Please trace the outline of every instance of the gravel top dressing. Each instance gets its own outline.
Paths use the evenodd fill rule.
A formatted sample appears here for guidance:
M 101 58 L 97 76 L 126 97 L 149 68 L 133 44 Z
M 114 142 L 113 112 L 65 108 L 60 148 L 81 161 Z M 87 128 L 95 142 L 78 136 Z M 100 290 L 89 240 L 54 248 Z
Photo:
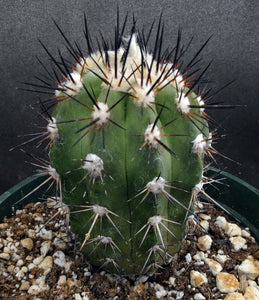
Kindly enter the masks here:
M 90 265 L 78 250 L 80 246 L 73 235 L 67 233 L 66 220 L 52 202 L 45 203 L 28 204 L 24 209 L 16 211 L 14 216 L 9 219 L 4 219 L 0 226 L 0 299 L 17 299 L 21 300 L 30 299 L 74 299 L 78 300 L 107 299 L 184 299 L 188 300 L 223 299 L 230 300 L 239 299 L 252 300 L 259 299 L 259 246 L 247 228 L 243 228 L 229 219 L 224 213 L 208 205 L 199 203 L 199 210 L 198 214 L 201 220 L 200 224 L 196 224 L 192 217 L 188 219 L 188 233 L 183 241 L 182 250 L 172 259 L 171 263 L 160 268 L 158 273 L 151 276 L 142 275 L 135 278 L 122 277 L 109 274 Z

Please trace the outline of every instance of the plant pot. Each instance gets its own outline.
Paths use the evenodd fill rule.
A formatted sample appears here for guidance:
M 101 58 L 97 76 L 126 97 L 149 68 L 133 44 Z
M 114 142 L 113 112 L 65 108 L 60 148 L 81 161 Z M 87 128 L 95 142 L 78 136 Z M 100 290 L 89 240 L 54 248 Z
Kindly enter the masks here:
M 257 241 L 259 241 L 259 190 L 240 179 L 226 172 L 220 171 L 217 169 L 213 169 L 209 171 L 208 176 L 218 176 L 225 179 L 221 182 L 224 184 L 216 184 L 216 187 L 207 185 L 206 187 L 206 192 L 215 200 L 221 204 L 227 209 L 245 226 L 250 228 L 250 230 Z M 43 186 L 33 193 L 31 194 L 15 207 L 13 206 L 17 201 L 37 187 L 44 181 L 44 177 L 32 176 L 22 181 L 0 196 L 0 222 L 5 216 L 9 217 L 14 209 L 20 208 L 23 205 L 32 202 L 40 201 L 43 199 L 43 195 L 50 195 L 50 191 L 46 191 L 46 186 Z
M 57 221 L 53 227 L 47 228 L 42 234 L 34 229 L 45 220 L 35 220 L 45 214 L 47 219 L 54 212 L 50 208 L 47 213 L 41 205 L 29 206 L 24 211 L 16 211 L 27 203 L 41 201 L 52 194 L 44 185 L 37 189 L 44 181 L 45 177 L 31 176 L 0 196 L 0 223 L 4 216 L 9 217 L 14 210 L 16 214 L 9 224 L 4 222 L 2 228 L 9 228 L 2 232 L 5 242 L 17 250 L 16 255 L 12 256 L 7 253 L 1 252 L 0 263 L 3 267 L 0 271 L 0 284 L 5 287 L 3 292 L 5 299 L 15 296 L 37 295 L 42 299 L 52 299 L 53 295 L 59 295 L 63 299 L 103 299 L 114 298 L 114 291 L 117 291 L 119 299 L 150 299 L 145 293 L 158 297 L 172 293 L 172 287 L 175 293 L 181 293 L 186 295 L 184 299 L 193 299 L 194 294 L 201 293 L 207 299 L 211 299 L 211 290 L 215 291 L 217 299 L 225 298 L 227 291 L 219 291 L 215 276 L 207 266 L 199 266 L 208 279 L 208 284 L 196 287 L 190 279 L 192 272 L 197 273 L 194 254 L 201 253 L 197 246 L 199 226 L 192 227 L 189 235 L 183 243 L 182 251 L 174 257 L 173 264 L 169 264 L 154 276 L 142 276 L 134 278 L 134 283 L 123 277 L 115 277 L 111 274 L 103 272 L 88 264 L 87 260 L 83 259 L 79 252 L 75 255 L 74 243 L 68 240 L 69 247 L 57 243 L 65 235 L 68 239 L 65 223 Z M 259 191 L 241 180 L 225 172 L 214 169 L 207 175 L 216 178 L 225 178 L 224 184 L 218 184 L 214 187 L 206 184 L 206 192 L 217 201 L 224 206 L 250 230 L 253 236 L 259 241 L 259 232 L 258 228 L 259 216 Z M 233 251 L 229 236 L 225 235 L 226 239 L 214 229 L 218 226 L 214 227 L 216 215 L 212 216 L 210 227 L 215 235 L 211 235 L 213 243 L 213 251 L 203 251 L 204 257 L 214 258 L 214 253 L 222 253 L 231 260 L 225 269 L 224 262 L 221 262 L 226 276 L 232 276 L 231 271 L 236 275 L 235 281 L 241 282 L 241 278 L 235 271 L 248 256 L 257 257 L 258 246 L 249 235 L 245 238 L 247 248 L 237 252 Z M 17 278 L 23 269 L 28 270 L 33 264 L 34 276 L 28 271 L 23 280 Z M 18 263 L 14 260 L 17 256 L 24 259 L 19 259 L 19 264 L 22 260 L 24 265 L 21 270 L 14 267 L 15 272 L 9 271 Z M 254 287 L 248 287 L 248 277 L 240 290 L 244 294 Z M 46 243 L 51 245 L 45 254 L 43 250 Z M 66 262 L 71 265 L 71 270 L 65 271 Z M 44 239 L 46 232 L 51 234 L 51 238 Z M 32 244 L 25 246 L 24 242 L 29 240 Z M 61 263 L 61 253 L 66 259 Z M 187 257 L 191 258 L 186 269 Z M 64 282 L 62 288 L 60 287 L 61 277 Z M 171 285 L 174 279 L 177 280 L 176 285 Z M 30 195 L 23 200 L 19 202 L 26 194 Z M 39 280 L 42 284 L 40 288 L 38 284 Z M 1 276 L 1 272 L 8 275 Z M 7 243 L 7 238 L 12 241 Z M 43 271 L 48 273 L 43 276 Z M 176 279 L 173 274 L 178 274 Z M 41 264 L 36 263 L 40 259 Z

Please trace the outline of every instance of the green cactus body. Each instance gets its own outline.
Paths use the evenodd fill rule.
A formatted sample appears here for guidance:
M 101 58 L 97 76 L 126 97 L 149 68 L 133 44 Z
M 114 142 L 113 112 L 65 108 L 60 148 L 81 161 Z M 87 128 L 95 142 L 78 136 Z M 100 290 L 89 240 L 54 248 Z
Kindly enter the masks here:
M 163 34 L 160 18 L 157 32 L 155 48 L 151 55 L 146 49 L 146 41 L 136 36 L 133 25 L 132 33 L 123 47 L 122 35 L 117 27 L 115 34 L 115 50 L 109 50 L 105 41 L 103 50 L 93 52 L 90 46 L 87 25 L 85 35 L 90 50 L 88 57 L 83 57 L 81 51 L 77 52 L 58 27 L 66 41 L 70 52 L 77 61 L 71 73 L 60 53 L 61 63 L 58 63 L 43 45 L 51 59 L 62 74 L 63 81 L 57 79 L 58 84 L 53 99 L 57 102 L 44 135 L 50 139 L 48 146 L 50 161 L 50 166 L 44 165 L 41 174 L 50 176 L 44 183 L 52 179 L 56 182 L 61 204 L 69 206 L 71 230 L 81 239 L 81 250 L 92 264 L 114 273 L 131 275 L 152 272 L 169 260 L 179 249 L 182 239 L 186 232 L 185 220 L 192 212 L 192 203 L 202 187 L 203 157 L 211 148 L 211 135 L 209 131 L 202 98 L 194 93 L 197 81 L 192 80 L 191 75 L 181 74 L 178 68 L 181 64 L 179 51 L 180 47 L 179 40 L 174 51 L 173 63 L 168 62 L 170 55 L 162 54 L 161 49 Z M 194 59 L 188 66 L 196 63 Z

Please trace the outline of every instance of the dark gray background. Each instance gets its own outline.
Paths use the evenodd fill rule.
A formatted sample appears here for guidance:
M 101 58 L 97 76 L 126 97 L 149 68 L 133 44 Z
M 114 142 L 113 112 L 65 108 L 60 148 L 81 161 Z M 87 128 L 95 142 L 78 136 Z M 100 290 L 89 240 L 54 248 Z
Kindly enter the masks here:
M 139 28 L 144 24 L 149 27 L 154 18 L 158 18 L 162 10 L 165 24 L 165 46 L 175 46 L 179 25 L 183 33 L 183 41 L 186 45 L 192 35 L 194 40 L 185 59 L 190 58 L 210 35 L 214 34 L 212 39 L 202 54 L 204 65 L 213 59 L 213 63 L 207 74 L 207 78 L 211 80 L 210 86 L 214 88 L 220 88 L 233 79 L 237 79 L 234 83 L 216 96 L 215 101 L 223 101 L 227 104 L 239 104 L 247 106 L 230 110 L 220 110 L 210 113 L 217 121 L 218 135 L 227 135 L 214 145 L 218 151 L 240 164 L 230 161 L 217 155 L 218 167 L 228 171 L 255 186 L 259 186 L 258 172 L 259 130 L 259 66 L 258 62 L 259 46 L 259 24 L 258 20 L 259 10 L 258 0 L 228 1 L 224 0 L 214 1 L 197 0 L 193 1 L 180 0 L 176 1 L 102 1 L 48 0 L 22 1 L 13 0 L 9 1 L 1 1 L 0 17 L 1 21 L 1 50 L 0 54 L 1 84 L 0 118 L 1 122 L 0 159 L 0 194 L 33 173 L 34 167 L 25 162 L 29 158 L 18 150 L 9 152 L 9 148 L 25 140 L 17 136 L 37 131 L 34 125 L 40 123 L 36 112 L 28 107 L 38 100 L 38 96 L 32 93 L 27 93 L 17 89 L 22 86 L 19 81 L 35 82 L 34 77 L 40 70 L 36 55 L 48 66 L 49 59 L 37 40 L 41 39 L 52 53 L 56 53 L 57 45 L 65 53 L 64 41 L 53 24 L 52 17 L 56 20 L 70 39 L 79 41 L 80 45 L 85 45 L 83 34 L 83 13 L 86 12 L 92 36 L 97 36 L 100 29 L 106 35 L 112 36 L 116 20 L 116 8 L 118 2 L 122 18 L 128 12 L 134 12 Z M 42 156 L 38 149 L 32 149 L 33 153 Z

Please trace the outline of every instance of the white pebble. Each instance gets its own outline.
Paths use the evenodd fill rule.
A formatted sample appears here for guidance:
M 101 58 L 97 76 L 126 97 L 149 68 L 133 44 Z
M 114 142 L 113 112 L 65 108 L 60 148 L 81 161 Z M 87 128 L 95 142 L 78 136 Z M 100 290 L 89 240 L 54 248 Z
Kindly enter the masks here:
M 212 242 L 212 240 L 210 236 L 209 235 L 205 235 L 203 236 L 202 236 L 198 238 L 198 242 L 197 245 L 200 250 L 205 251 L 209 250 L 211 246 Z
M 62 240 L 61 239 L 56 237 L 54 240 L 53 244 L 59 249 L 61 250 L 65 250 L 66 248 L 66 243 Z
M 218 255 L 214 256 L 217 261 L 222 264 L 224 264 L 226 260 L 228 260 L 229 259 L 227 255 L 223 255 L 217 254 Z
M 61 275 L 59 278 L 58 282 L 57 283 L 58 286 L 64 286 L 66 283 L 66 276 L 65 275 Z
M 53 260 L 52 256 L 46 256 L 43 261 L 39 264 L 39 268 L 46 270 L 44 271 L 50 271 L 53 265 Z M 47 272 L 43 274 L 47 275 L 46 274 Z
M 173 286 L 175 285 L 175 282 L 176 278 L 171 276 L 169 279 L 169 283 Z
M 219 263 L 212 259 L 206 259 L 205 261 L 209 267 L 210 269 L 210 270 L 215 277 L 219 272 L 221 272 L 223 268 L 222 267 L 220 263 L 219 265 Z
M 54 258 L 54 263 L 59 266 L 61 267 L 65 267 L 64 266 L 66 262 L 65 258 L 65 254 L 61 251 L 56 251 L 53 256 Z
M 156 291 L 156 297 L 158 298 L 166 296 L 168 292 L 165 290 L 163 286 L 159 284 L 155 284 L 155 287 L 154 287 Z
M 82 298 L 80 294 L 78 293 L 77 293 L 73 295 L 75 300 L 82 300 Z
M 181 267 L 181 269 L 177 271 L 175 275 L 178 276 L 180 276 L 185 270 L 184 266 L 182 269 Z
M 227 219 L 226 221 L 225 217 L 219 216 L 216 218 L 215 224 L 219 227 L 223 229 L 224 229 L 227 223 Z
M 223 299 L 226 300 L 246 300 L 241 293 L 233 292 L 234 293 L 230 293 Z
M 203 266 L 205 264 L 204 261 L 198 261 L 193 264 L 196 266 Z
M 53 235 L 52 232 L 52 230 L 46 230 L 45 228 L 41 228 L 39 234 L 42 239 L 47 240 L 51 240 Z
M 189 264 L 191 263 L 192 259 L 192 257 L 190 253 L 187 253 L 185 257 L 186 263 Z
M 41 291 L 40 287 L 37 285 L 33 285 L 29 288 L 28 292 L 29 294 L 34 295 L 38 295 Z
M 199 221 L 201 222 L 199 223 L 202 228 L 206 231 L 210 230 L 209 229 L 209 222 L 205 220 L 201 220 L 203 221 Z
M 18 279 L 19 280 L 23 279 L 25 275 L 25 273 L 21 270 L 19 270 L 15 275 Z
M 50 249 L 50 245 L 51 245 L 50 241 L 44 241 L 42 244 L 40 249 L 41 255 L 45 257 L 49 251 Z
M 238 268 L 239 272 L 246 274 L 246 276 L 249 278 L 247 279 L 255 280 L 259 275 L 259 261 L 254 259 L 252 256 L 248 256 L 247 259 L 246 259 L 242 262 Z
M 206 298 L 200 293 L 198 293 L 194 295 L 194 300 L 206 300 Z
M 194 270 L 193 269 L 190 273 L 190 281 L 192 286 L 196 287 L 208 282 L 206 275 L 207 274 L 204 274 Z
M 200 251 L 198 251 L 193 257 L 195 260 L 200 261 L 204 260 L 206 257 L 204 252 Z
M 31 238 L 35 238 L 36 235 L 35 230 L 31 229 L 30 228 L 27 232 L 28 237 Z
M 225 227 L 224 229 L 226 234 L 232 237 L 235 236 L 241 236 L 241 229 L 238 225 L 233 223 L 227 222 Z
M 211 216 L 210 216 L 206 214 L 201 213 L 197 215 L 200 217 L 198 218 L 200 218 L 207 221 L 211 219 Z
M 8 253 L 0 253 L 0 259 L 9 260 L 10 258 L 10 254 Z
M 239 282 L 235 276 L 231 274 L 225 272 L 221 272 L 217 274 L 216 281 L 217 288 L 223 293 L 231 293 L 236 291 L 239 286 Z
M 37 266 L 33 263 L 31 263 L 28 265 L 28 269 L 31 270 Z
M 24 265 L 21 269 L 22 272 L 27 273 L 28 272 L 28 268 L 25 266 Z
M 259 292 L 256 288 L 252 286 L 248 286 L 245 291 L 244 297 L 246 298 L 244 299 L 254 300 L 258 300 L 259 298 Z
M 240 251 L 245 245 L 246 244 L 246 240 L 240 236 L 233 236 L 235 237 L 231 237 L 230 240 L 231 243 L 235 251 Z
M 20 285 L 20 290 L 24 291 L 29 289 L 30 287 L 30 283 L 28 281 L 22 280 L 21 287 Z
M 37 257 L 33 260 L 33 264 L 35 265 L 39 265 L 43 260 L 45 258 L 41 255 L 42 256 Z
M 5 253 L 9 253 L 10 254 L 11 253 L 11 249 L 10 249 L 9 245 L 6 247 L 4 247 L 3 252 Z
M 251 236 L 250 232 L 244 229 L 242 231 L 241 229 L 241 234 L 242 236 L 247 238 Z
M 176 298 L 174 299 L 178 300 L 182 299 L 184 295 L 184 292 L 182 291 L 177 291 L 176 294 Z
M 16 264 L 18 267 L 23 266 L 24 265 L 24 261 L 21 259 L 19 259 Z

